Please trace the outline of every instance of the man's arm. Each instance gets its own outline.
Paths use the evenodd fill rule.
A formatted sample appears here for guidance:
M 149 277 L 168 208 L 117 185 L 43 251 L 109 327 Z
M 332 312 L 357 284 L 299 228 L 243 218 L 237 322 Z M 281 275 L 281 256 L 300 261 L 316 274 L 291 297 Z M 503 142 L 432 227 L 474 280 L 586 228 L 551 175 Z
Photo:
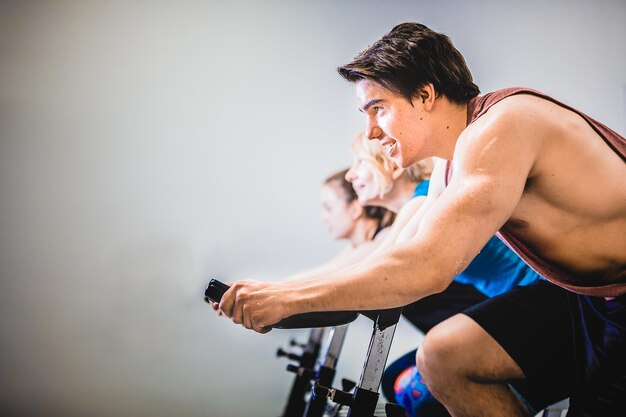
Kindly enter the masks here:
M 461 272 L 499 228 L 507 221 L 521 197 L 526 180 L 534 162 L 536 151 L 535 140 L 525 140 L 524 123 L 507 114 L 489 118 L 485 115 L 471 126 L 458 140 L 455 153 L 454 173 L 450 183 L 442 194 L 424 213 L 416 234 L 407 241 L 391 247 L 375 258 L 371 257 L 352 269 L 317 279 L 275 284 L 255 283 L 235 284 L 223 303 L 235 322 L 258 331 L 287 316 L 308 311 L 363 310 L 399 307 L 445 289 L 457 274 Z
M 370 255 L 366 259 L 370 259 L 380 256 L 389 249 L 395 245 L 406 241 L 415 234 L 423 216 L 433 204 L 445 188 L 445 171 L 446 161 L 434 157 L 435 163 L 434 169 L 430 179 L 430 183 L 427 197 L 421 196 L 412 198 L 400 209 L 392 226 L 382 241 Z

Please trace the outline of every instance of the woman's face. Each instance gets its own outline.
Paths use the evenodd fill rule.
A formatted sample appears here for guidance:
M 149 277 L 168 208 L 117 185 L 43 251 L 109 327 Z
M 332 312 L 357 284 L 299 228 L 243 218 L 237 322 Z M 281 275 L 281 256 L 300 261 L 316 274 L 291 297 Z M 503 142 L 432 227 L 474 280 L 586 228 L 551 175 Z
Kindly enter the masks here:
M 383 178 L 389 175 L 382 171 L 374 161 L 367 159 L 360 158 L 355 156 L 353 163 L 346 175 L 346 180 L 351 183 L 358 197 L 359 203 L 364 206 L 367 205 L 379 205 L 384 200 L 380 197 L 381 191 L 380 186 L 375 178 Z
M 323 185 L 321 191 L 322 221 L 327 228 L 330 235 L 335 239 L 345 239 L 349 237 L 354 229 L 354 226 L 357 219 L 355 216 L 355 209 L 354 205 L 359 203 L 355 201 L 347 202 L 347 197 L 341 186 L 335 181 Z

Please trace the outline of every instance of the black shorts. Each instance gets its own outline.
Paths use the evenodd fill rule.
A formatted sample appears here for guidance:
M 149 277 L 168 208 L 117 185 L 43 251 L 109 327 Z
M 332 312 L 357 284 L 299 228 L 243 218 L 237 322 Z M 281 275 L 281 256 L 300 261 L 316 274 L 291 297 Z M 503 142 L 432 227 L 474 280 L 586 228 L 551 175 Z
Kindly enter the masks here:
M 443 292 L 426 297 L 404 307 L 402 313 L 404 317 L 423 333 L 427 333 L 432 327 L 472 306 L 481 303 L 489 298 L 478 290 L 474 286 L 453 281 Z M 408 353 L 388 366 L 384 373 L 381 388 L 383 393 L 389 401 L 395 402 L 395 395 L 393 387 L 397 378 L 405 369 L 415 365 L 415 350 Z
M 453 281 L 443 292 L 428 296 L 404 307 L 402 312 L 403 316 L 422 332 L 426 333 L 433 327 L 443 321 L 461 312 L 470 307 L 480 303 L 489 298 L 474 287 L 474 286 Z
M 526 287 L 519 287 L 468 309 L 464 313 L 475 321 L 501 345 L 524 372 L 525 380 L 508 382 L 537 410 L 564 398 L 570 397 L 570 410 L 567 417 L 579 416 L 626 417 L 626 297 L 622 296 L 609 301 L 599 297 L 589 297 L 577 295 L 544 281 L 539 281 Z

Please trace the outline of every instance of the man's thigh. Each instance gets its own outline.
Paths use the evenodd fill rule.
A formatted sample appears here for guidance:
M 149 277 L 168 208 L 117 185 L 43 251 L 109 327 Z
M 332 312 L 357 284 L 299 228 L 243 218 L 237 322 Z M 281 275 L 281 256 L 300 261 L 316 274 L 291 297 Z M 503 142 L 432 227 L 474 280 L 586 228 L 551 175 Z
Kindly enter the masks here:
M 456 315 L 434 327 L 426 336 L 423 344 L 420 350 L 426 363 L 435 358 L 438 372 L 451 373 L 475 381 L 489 383 L 495 383 L 515 379 L 522 379 L 524 375 L 522 370 L 501 345 L 486 331 L 471 318 L 461 313 Z
M 540 410 L 551 404 L 569 396 L 573 390 L 575 372 L 571 322 L 566 291 L 544 281 L 539 281 L 526 287 L 519 287 L 466 310 L 463 314 L 470 318 L 489 337 L 474 329 L 472 338 L 467 343 L 485 344 L 484 356 L 496 353 L 500 356 L 504 355 L 504 359 L 500 359 L 500 363 L 509 366 L 511 360 L 521 372 L 520 374 L 493 373 L 492 376 L 499 381 L 505 376 L 503 382 L 508 382 L 534 410 Z M 493 347 L 493 343 L 497 345 L 501 351 Z M 481 355 L 480 349 L 477 354 Z

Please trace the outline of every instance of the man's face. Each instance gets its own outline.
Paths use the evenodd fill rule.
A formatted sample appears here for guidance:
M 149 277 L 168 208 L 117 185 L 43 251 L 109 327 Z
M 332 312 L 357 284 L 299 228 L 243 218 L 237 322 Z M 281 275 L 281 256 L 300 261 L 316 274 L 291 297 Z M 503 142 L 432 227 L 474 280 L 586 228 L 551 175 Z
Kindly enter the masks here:
M 426 124 L 424 110 L 420 103 L 416 102 L 412 105 L 406 98 L 385 88 L 374 82 L 365 79 L 356 82 L 356 92 L 358 108 L 367 116 L 367 124 L 365 132 L 369 139 L 378 139 L 385 150 L 398 166 L 405 168 L 430 155 L 424 155 L 424 148 L 425 128 Z

